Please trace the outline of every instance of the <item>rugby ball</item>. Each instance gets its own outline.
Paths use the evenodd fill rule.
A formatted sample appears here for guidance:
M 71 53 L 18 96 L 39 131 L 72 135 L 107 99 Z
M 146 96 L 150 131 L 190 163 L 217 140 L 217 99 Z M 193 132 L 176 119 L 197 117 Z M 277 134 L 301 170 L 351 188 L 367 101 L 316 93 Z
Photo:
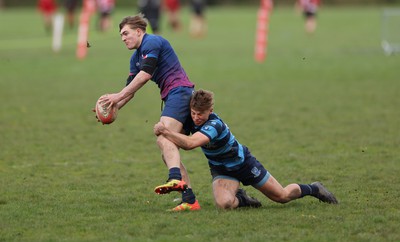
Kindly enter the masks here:
M 113 106 L 109 108 L 108 109 L 106 105 L 104 105 L 104 102 L 99 99 L 96 103 L 95 112 L 96 110 L 96 115 L 99 121 L 100 121 L 104 124 L 110 124 L 117 118 L 118 108 L 114 106 Z

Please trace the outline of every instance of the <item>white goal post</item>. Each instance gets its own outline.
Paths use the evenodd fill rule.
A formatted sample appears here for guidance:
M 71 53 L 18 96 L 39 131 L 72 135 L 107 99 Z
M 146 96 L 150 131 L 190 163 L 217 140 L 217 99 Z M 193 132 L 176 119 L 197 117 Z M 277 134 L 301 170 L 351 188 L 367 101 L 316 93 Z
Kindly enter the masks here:
M 381 25 L 382 30 L 381 35 L 381 44 L 385 54 L 390 55 L 400 52 L 400 8 L 388 8 L 383 10 L 382 15 L 382 27 Z

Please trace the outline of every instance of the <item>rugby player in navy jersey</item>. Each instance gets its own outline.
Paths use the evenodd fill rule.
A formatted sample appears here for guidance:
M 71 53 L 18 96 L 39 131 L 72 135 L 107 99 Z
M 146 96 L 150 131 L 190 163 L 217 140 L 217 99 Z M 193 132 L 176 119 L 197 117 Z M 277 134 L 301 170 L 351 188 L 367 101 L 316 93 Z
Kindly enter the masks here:
M 190 102 L 191 114 L 194 124 L 191 131 L 192 135 L 188 136 L 184 135 L 169 128 L 161 122 L 157 123 L 154 127 L 154 132 L 158 137 L 162 136 L 170 140 L 183 149 L 189 150 L 200 147 L 207 158 L 213 180 L 213 193 L 216 206 L 222 209 L 232 209 L 240 207 L 260 207 L 261 203 L 256 199 L 248 196 L 244 190 L 240 188 L 240 182 L 246 186 L 251 185 L 275 202 L 284 203 L 310 195 L 325 203 L 337 204 L 338 202 L 334 195 L 325 188 L 320 182 L 316 182 L 309 184 L 290 184 L 284 187 L 270 174 L 256 158 L 252 155 L 247 147 L 239 143 L 228 127 L 217 114 L 213 112 L 214 100 L 212 91 L 198 90 L 193 95 Z
M 194 89 L 194 84 L 189 79 L 181 65 L 179 60 L 175 52 L 168 41 L 161 36 L 148 34 L 146 32 L 147 21 L 142 14 L 134 16 L 129 16 L 124 18 L 119 25 L 121 39 L 129 50 L 136 50 L 131 57 L 130 62 L 130 72 L 125 87 L 118 93 L 109 94 L 103 95 L 100 99 L 104 101 L 106 105 L 110 106 L 115 105 L 120 109 L 133 98 L 136 92 L 150 80 L 157 84 L 160 89 L 161 98 L 165 105 L 160 118 L 160 122 L 170 129 L 176 132 L 183 132 L 187 126 L 187 122 L 191 123 L 189 102 Z M 162 158 L 169 170 L 168 182 L 155 188 L 155 192 L 159 194 L 164 194 L 174 191 L 182 192 L 182 203 L 187 206 L 177 206 L 172 211 L 189 210 L 199 210 L 200 206 L 190 186 L 190 181 L 186 170 L 180 158 L 179 148 L 172 142 L 163 136 L 158 136 L 157 142 L 162 154 Z

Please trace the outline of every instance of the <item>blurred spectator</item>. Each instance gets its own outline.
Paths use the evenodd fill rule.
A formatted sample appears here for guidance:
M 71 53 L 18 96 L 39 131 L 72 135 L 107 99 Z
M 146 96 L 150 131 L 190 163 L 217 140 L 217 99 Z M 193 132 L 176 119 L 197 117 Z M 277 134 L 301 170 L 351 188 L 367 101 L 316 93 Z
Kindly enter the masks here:
M 141 12 L 148 21 L 154 34 L 158 34 L 159 32 L 160 12 L 161 4 L 161 0 L 138 0 L 138 4 L 139 12 Z
M 97 7 L 99 14 L 99 28 L 101 32 L 109 30 L 112 24 L 111 14 L 114 9 L 115 5 L 115 0 L 97 0 L 96 3 L 97 3 Z
M 297 9 L 299 9 L 303 14 L 305 18 L 305 29 L 307 33 L 314 33 L 316 29 L 317 25 L 316 18 L 317 11 L 320 4 L 320 0 L 298 0 L 296 4 Z
M 52 30 L 52 19 L 57 9 L 57 5 L 55 1 L 53 0 L 39 0 L 37 5 L 38 9 L 42 15 L 46 32 L 50 33 Z
M 207 29 L 207 25 L 206 23 L 204 10 L 205 8 L 205 0 L 191 0 L 191 4 L 192 14 L 190 25 L 190 33 L 192 37 L 197 37 L 195 38 L 203 37 L 206 33 Z
M 66 11 L 67 17 L 67 21 L 70 28 L 71 29 L 74 27 L 75 23 L 75 12 L 77 7 L 78 1 L 79 0 L 64 0 L 64 4 Z
M 179 31 L 181 30 L 180 11 L 180 0 L 164 0 L 164 7 L 167 13 L 168 23 L 171 28 L 175 31 Z

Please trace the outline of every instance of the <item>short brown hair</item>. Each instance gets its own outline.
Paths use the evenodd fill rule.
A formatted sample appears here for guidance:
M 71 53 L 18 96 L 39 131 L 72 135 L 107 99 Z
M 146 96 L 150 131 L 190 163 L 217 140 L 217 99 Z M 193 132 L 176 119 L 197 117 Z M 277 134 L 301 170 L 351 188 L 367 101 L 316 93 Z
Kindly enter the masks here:
M 137 14 L 139 15 L 132 16 L 128 16 L 122 19 L 122 20 L 119 25 L 120 32 L 121 30 L 125 25 L 129 25 L 131 29 L 135 29 L 138 28 L 146 32 L 147 22 L 147 20 L 145 19 L 143 14 Z
M 194 92 L 191 98 L 190 103 L 190 107 L 198 111 L 205 111 L 210 109 L 213 108 L 214 104 L 214 93 L 210 91 L 200 89 L 200 90 Z

